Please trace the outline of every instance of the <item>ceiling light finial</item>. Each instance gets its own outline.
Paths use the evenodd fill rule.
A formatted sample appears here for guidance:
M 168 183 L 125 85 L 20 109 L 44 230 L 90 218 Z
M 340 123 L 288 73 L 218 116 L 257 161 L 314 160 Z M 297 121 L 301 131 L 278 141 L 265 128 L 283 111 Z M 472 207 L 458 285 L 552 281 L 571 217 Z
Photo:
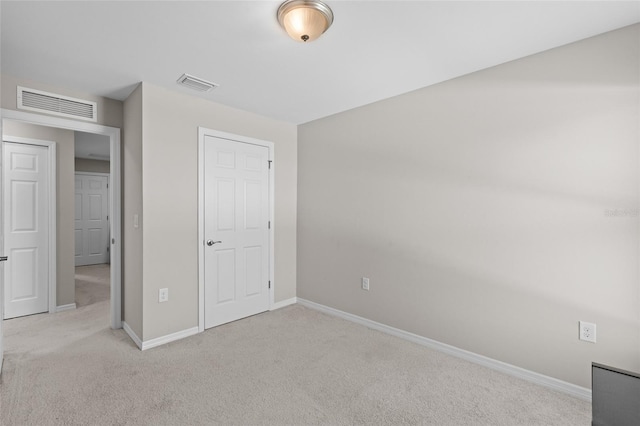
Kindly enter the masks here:
M 324 3 L 317 0 L 287 0 L 279 6 L 277 14 L 279 23 L 294 40 L 303 42 L 312 41 L 319 37 L 330 27 L 333 22 L 333 11 Z

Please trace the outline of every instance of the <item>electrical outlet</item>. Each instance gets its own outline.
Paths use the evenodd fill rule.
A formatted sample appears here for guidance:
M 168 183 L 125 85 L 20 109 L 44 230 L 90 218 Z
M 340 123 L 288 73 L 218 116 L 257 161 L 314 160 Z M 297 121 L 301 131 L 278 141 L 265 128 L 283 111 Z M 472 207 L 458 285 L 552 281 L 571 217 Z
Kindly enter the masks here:
M 369 278 L 363 277 L 362 276 L 361 284 L 361 288 L 364 290 L 369 291 Z
M 168 301 L 168 288 L 163 288 L 159 290 L 159 302 L 164 302 Z
M 579 321 L 579 339 L 585 341 L 596 343 L 596 324 L 582 321 Z

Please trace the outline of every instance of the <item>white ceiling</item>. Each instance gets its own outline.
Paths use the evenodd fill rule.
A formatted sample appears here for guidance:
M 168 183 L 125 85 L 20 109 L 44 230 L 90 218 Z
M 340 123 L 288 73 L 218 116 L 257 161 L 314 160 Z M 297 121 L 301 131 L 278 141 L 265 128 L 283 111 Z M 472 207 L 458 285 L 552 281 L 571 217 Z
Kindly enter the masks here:
M 3 73 L 103 96 L 124 100 L 139 81 L 143 81 L 277 119 L 299 124 L 419 88 L 635 23 L 640 22 L 640 1 L 469 2 L 449 1 L 352 1 L 326 0 L 335 13 L 335 24 L 317 41 L 305 45 L 291 40 L 278 25 L 276 17 L 279 1 L 204 1 L 34 2 L 1 2 L 1 69 Z M 175 80 L 185 72 L 217 83 L 221 86 L 206 95 L 176 85 Z

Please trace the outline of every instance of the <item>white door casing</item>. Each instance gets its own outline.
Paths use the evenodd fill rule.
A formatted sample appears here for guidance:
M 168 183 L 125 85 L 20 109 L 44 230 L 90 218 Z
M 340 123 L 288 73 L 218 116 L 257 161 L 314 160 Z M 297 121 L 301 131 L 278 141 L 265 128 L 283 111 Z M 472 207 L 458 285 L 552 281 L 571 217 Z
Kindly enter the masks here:
M 55 263 L 55 248 L 51 248 L 50 243 L 56 226 L 51 220 L 51 202 L 56 192 L 51 190 L 55 183 L 55 178 L 51 175 L 50 147 L 21 143 L 4 142 L 3 146 L 3 189 L 5 252 L 10 259 L 5 266 L 4 277 L 5 286 L 4 311 L 5 319 L 55 310 L 55 293 L 50 295 L 51 263 Z
M 273 270 L 272 205 L 272 176 L 270 168 L 273 147 L 270 143 L 200 128 L 200 179 L 199 183 L 200 201 L 200 308 L 199 329 L 202 330 L 269 310 L 273 300 L 272 274 Z
M 108 203 L 109 193 L 108 182 L 109 178 L 108 174 L 96 174 L 76 172 L 75 177 L 75 266 L 79 266 L 109 263 L 109 229 L 108 216 L 109 208 Z

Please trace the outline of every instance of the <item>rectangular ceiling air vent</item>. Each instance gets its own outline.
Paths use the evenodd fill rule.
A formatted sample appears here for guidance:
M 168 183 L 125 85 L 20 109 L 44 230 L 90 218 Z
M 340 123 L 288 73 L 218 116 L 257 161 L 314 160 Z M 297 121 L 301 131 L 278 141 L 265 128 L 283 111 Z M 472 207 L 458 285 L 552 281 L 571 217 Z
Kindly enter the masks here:
M 204 92 L 208 92 L 215 88 L 219 86 L 219 85 L 190 75 L 185 73 L 177 81 L 178 84 L 183 85 L 197 91 Z
M 17 86 L 17 108 L 22 109 L 55 115 L 70 118 L 96 122 L 97 120 L 97 103 L 32 89 Z

